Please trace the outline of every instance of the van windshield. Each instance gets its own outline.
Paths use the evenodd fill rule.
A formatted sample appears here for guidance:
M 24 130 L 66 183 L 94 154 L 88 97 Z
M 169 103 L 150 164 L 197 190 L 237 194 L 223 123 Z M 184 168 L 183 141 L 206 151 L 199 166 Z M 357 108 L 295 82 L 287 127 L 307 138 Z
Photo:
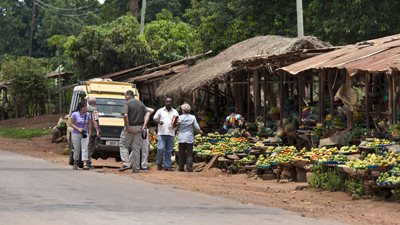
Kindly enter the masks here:
M 123 109 L 123 106 L 126 101 L 125 99 L 112 99 L 100 98 L 96 98 L 96 108 L 98 109 L 99 113 L 99 117 L 110 117 L 121 118 L 123 117 L 122 113 Z

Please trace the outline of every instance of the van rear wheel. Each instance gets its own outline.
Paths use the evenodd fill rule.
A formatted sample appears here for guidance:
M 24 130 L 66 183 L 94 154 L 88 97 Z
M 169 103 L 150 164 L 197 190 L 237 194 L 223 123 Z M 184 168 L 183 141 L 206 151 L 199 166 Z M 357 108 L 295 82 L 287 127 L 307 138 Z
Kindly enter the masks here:
M 72 141 L 70 141 L 69 150 L 69 165 L 70 165 L 72 166 L 74 162 L 73 155 L 74 154 L 73 151 L 73 145 Z

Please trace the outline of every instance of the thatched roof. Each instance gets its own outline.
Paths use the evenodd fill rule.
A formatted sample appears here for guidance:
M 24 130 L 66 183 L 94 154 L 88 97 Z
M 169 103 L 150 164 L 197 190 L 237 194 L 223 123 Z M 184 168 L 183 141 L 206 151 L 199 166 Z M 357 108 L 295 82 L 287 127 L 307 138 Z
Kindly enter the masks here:
M 311 49 L 333 47 L 328 43 L 323 42 L 314 37 L 308 36 L 296 38 L 290 38 L 272 35 L 270 36 L 260 36 L 249 39 L 236 44 L 230 47 L 223 52 L 214 57 L 200 63 L 162 83 L 157 91 L 157 96 L 162 97 L 173 96 L 177 96 L 191 93 L 195 90 L 203 86 L 212 84 L 218 81 L 223 80 L 226 75 L 233 71 L 232 62 L 234 60 L 261 55 L 265 55 L 280 54 L 301 49 Z

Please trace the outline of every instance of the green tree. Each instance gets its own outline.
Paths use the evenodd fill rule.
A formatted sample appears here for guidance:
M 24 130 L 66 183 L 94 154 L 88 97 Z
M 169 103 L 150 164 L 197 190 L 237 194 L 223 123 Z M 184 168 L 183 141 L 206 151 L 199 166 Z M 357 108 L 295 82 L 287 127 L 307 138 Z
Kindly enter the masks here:
M 104 4 L 103 5 L 108 7 L 104 8 L 100 14 L 100 15 L 104 22 L 110 22 L 115 20 L 119 17 L 126 15 L 130 13 L 130 0 L 119 0 L 115 2 L 113 1 L 115 0 L 105 0 Z
M 20 107 L 24 116 L 33 116 L 40 113 L 45 114 L 45 100 L 52 88 L 51 80 L 42 76 L 51 71 L 51 65 L 48 59 L 37 59 L 24 56 L 23 57 L 19 57 L 15 60 L 8 60 L 2 64 L 1 75 L 2 81 L 8 80 L 12 80 L 12 85 L 8 89 L 8 93 L 15 99 L 12 103 L 13 108 Z M 28 59 L 30 66 L 28 69 Z
M 129 15 L 120 17 L 116 20 L 110 23 L 106 23 L 99 26 L 86 26 L 83 30 L 77 37 L 73 36 L 68 37 L 68 40 L 65 45 L 67 55 L 75 61 L 79 74 L 80 79 L 86 79 L 96 77 L 115 72 L 139 66 L 153 61 L 150 48 L 147 44 L 146 40 L 143 35 L 139 35 L 140 26 L 135 17 Z
M 146 0 L 146 5 L 145 22 L 148 23 L 152 21 L 157 20 L 157 15 L 160 11 L 164 9 L 168 11 L 174 16 L 178 17 L 182 17 L 184 12 L 179 1 L 180 0 Z M 141 15 L 141 11 L 140 9 L 139 15 Z M 140 20 L 140 16 L 138 20 L 139 22 Z
M 4 56 L 5 54 L 10 55 L 20 56 L 28 54 L 29 40 L 29 32 L 31 17 L 32 10 L 31 6 L 28 1 L 25 3 L 21 3 L 17 1 L 3 1 L 0 5 L 0 25 L 1 29 L 0 36 L 0 61 Z
M 191 9 L 187 10 L 184 17 L 188 18 L 203 44 L 203 51 L 213 50 L 219 52 L 234 44 L 252 37 L 260 35 L 277 34 L 288 36 L 294 36 L 296 33 L 296 1 L 289 1 L 291 2 L 275 0 L 266 1 L 248 0 L 222 0 L 218 1 L 200 0 L 193 0 Z
M 313 0 L 308 4 L 304 13 L 305 23 L 305 32 L 310 35 L 316 36 L 335 45 L 345 45 L 395 34 L 400 33 L 400 25 L 398 22 L 400 18 L 398 11 L 400 7 L 400 2 L 395 0 L 383 0 L 379 1 L 369 0 Z
M 191 55 L 200 53 L 200 42 L 196 40 L 196 36 L 192 30 L 189 25 L 183 22 L 177 17 L 173 18 L 171 13 L 163 8 L 162 12 L 157 14 L 155 20 L 145 25 L 145 30 L 144 34 L 149 45 L 151 47 L 154 58 L 161 63 L 165 63 L 177 60 L 188 56 L 189 52 Z

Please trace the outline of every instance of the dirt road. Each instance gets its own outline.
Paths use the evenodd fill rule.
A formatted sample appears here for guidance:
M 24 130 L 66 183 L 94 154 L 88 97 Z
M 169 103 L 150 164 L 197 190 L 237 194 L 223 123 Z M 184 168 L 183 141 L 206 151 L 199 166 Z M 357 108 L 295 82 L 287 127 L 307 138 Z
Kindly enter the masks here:
M 34 225 L 55 224 L 164 224 L 172 223 L 177 224 L 264 224 L 276 225 L 280 224 L 295 225 L 306 225 L 310 224 L 329 225 L 337 224 L 336 222 L 319 220 L 303 217 L 299 214 L 277 208 L 250 205 L 220 197 L 216 197 L 195 192 L 179 190 L 163 185 L 157 185 L 123 176 L 103 173 L 99 171 L 74 171 L 68 166 L 0 150 L 0 216 L 2 224 L 30 224 Z

